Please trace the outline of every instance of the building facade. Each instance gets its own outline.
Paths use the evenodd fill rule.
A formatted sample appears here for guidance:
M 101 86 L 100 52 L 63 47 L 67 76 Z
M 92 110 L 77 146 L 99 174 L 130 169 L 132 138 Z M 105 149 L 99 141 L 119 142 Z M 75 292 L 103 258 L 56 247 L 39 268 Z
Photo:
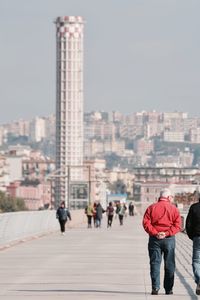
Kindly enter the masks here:
M 83 36 L 84 22 L 82 17 L 78 16 L 65 16 L 63 17 L 59 17 L 55 20 L 56 28 L 56 65 L 57 74 L 56 81 L 56 168 L 58 177 L 56 178 L 55 187 L 55 192 L 56 202 L 64 201 L 68 204 L 69 171 L 71 180 L 81 180 L 81 167 L 83 163 Z M 77 168 L 70 168 L 70 166 L 77 166 Z

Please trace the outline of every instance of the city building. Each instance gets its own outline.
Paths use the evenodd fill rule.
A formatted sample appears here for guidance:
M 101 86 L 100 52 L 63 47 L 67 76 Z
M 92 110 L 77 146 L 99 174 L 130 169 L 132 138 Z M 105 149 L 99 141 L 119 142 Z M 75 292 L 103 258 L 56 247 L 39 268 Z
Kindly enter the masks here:
M 8 168 L 9 180 L 11 182 L 17 180 L 21 180 L 22 178 L 22 162 L 23 156 L 17 155 L 15 153 L 11 153 L 7 155 L 6 154 L 6 159 Z
M 154 181 L 150 182 L 138 182 L 134 183 L 134 188 L 133 197 L 136 202 L 141 202 L 141 203 L 144 207 L 149 205 L 149 204 L 157 201 L 159 197 L 160 193 L 160 191 L 164 188 L 168 188 L 172 191 L 173 195 L 189 193 L 195 193 L 199 188 L 200 187 L 196 184 L 192 184 L 191 182 L 184 182 L 186 183 L 181 182 L 174 184 L 170 184 L 166 182 L 160 181 Z
M 55 190 L 56 204 L 60 201 L 64 201 L 68 204 L 68 197 L 69 173 L 72 180 L 81 180 L 82 174 L 81 167 L 83 164 L 83 38 L 84 22 L 82 17 L 78 16 L 65 16 L 63 17 L 59 17 L 55 20 L 56 28 L 56 70 L 57 74 L 56 79 L 56 169 L 58 177 L 56 177 L 55 184 Z M 77 168 L 70 169 L 71 166 L 77 166 Z
M 163 141 L 168 142 L 184 142 L 184 132 L 182 131 L 164 131 L 163 137 Z
M 31 180 L 33 180 L 37 179 L 42 182 L 45 181 L 48 176 L 51 172 L 55 171 L 55 162 L 51 159 L 41 154 L 40 151 L 31 151 L 31 153 L 27 156 L 23 158 L 22 163 L 21 169 L 22 169 L 23 178 Z
M 144 204 L 150 202 L 154 202 L 158 199 L 161 189 L 170 187 L 174 194 L 185 192 L 184 193 L 188 192 L 192 193 L 198 188 L 199 168 L 180 168 L 174 167 L 166 168 L 168 167 L 158 168 L 153 168 L 147 167 L 145 168 L 134 168 L 133 172 L 135 176 L 135 180 L 133 186 L 133 196 L 135 201 L 140 201 L 144 203 Z
M 49 182 L 39 183 L 36 185 L 28 185 L 23 183 L 19 181 L 15 181 L 10 183 L 7 187 L 7 192 L 10 196 L 20 198 L 24 200 L 27 209 L 31 210 L 46 209 L 51 208 L 53 207 L 51 189 L 51 183 Z
M 1 125 L 0 130 L 0 146 L 2 146 L 4 141 L 4 129 Z
M 196 128 L 194 128 L 190 129 L 189 134 L 189 139 L 191 143 L 200 143 L 200 127 Z
M 195 167 L 182 168 L 180 167 L 133 167 L 133 172 L 135 176 L 135 181 L 142 182 L 153 182 L 151 181 L 165 182 L 169 184 L 176 183 L 180 183 L 190 182 L 194 181 L 194 180 L 199 172 L 199 169 Z
M 147 154 L 153 151 L 154 151 L 154 145 L 153 141 L 148 139 L 140 138 L 141 139 L 136 139 L 134 143 L 134 150 L 136 154 Z
M 0 191 L 4 191 L 4 192 L 6 191 L 6 187 L 9 183 L 9 176 L 8 167 L 8 163 L 6 159 L 5 155 L 1 155 L 0 153 Z
M 14 121 L 10 123 L 6 124 L 3 126 L 5 131 L 10 135 L 17 136 L 27 136 L 29 135 L 29 131 L 30 121 L 26 121 L 22 119 L 17 120 L 19 121 Z
M 93 159 L 85 161 L 84 160 L 84 165 L 88 167 L 90 172 L 89 171 L 89 176 L 88 180 L 90 183 L 89 191 L 90 195 L 90 202 L 101 202 L 102 206 L 106 209 L 107 201 L 106 193 L 107 183 L 107 178 L 105 172 L 106 163 L 104 159 Z
M 46 137 L 45 126 L 45 120 L 44 118 L 36 117 L 31 121 L 30 126 L 30 141 L 33 142 L 39 142 Z

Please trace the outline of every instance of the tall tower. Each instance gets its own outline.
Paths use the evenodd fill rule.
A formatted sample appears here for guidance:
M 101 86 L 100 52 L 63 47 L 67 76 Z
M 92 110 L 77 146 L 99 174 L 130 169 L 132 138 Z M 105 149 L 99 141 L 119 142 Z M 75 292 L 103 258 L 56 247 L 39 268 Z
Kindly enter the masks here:
M 56 83 L 56 169 L 57 175 L 55 182 L 55 200 L 57 205 L 60 201 L 64 201 L 69 205 L 69 180 L 81 180 L 81 167 L 83 163 L 83 36 L 84 22 L 82 17 L 78 16 L 65 16 L 63 17 L 59 17 L 55 20 L 56 28 L 56 68 L 57 72 Z

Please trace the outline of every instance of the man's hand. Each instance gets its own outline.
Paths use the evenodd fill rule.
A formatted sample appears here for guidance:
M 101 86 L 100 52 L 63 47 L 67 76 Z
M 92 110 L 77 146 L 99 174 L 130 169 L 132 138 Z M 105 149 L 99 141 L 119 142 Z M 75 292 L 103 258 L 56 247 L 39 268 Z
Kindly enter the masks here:
M 164 239 L 166 236 L 165 232 L 160 232 L 156 235 L 157 239 Z

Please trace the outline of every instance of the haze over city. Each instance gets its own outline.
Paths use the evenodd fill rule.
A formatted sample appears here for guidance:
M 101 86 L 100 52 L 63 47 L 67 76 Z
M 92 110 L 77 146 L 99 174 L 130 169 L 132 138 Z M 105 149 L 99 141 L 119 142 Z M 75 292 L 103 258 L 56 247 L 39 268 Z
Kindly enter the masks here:
M 200 1 L 194 0 L 63 0 L 7 1 L 0 0 L 0 49 L 1 53 L 0 70 L 1 87 L 0 92 L 0 232 L 0 276 L 1 280 L 0 299 L 46 299 L 51 300 L 72 299 L 149 299 L 149 295 L 170 295 L 175 299 L 197 299 L 196 295 L 200 295 L 200 140 L 200 119 L 199 108 L 200 84 L 199 34 L 200 20 L 199 15 Z M 160 272 L 161 260 L 165 270 Z M 123 263 L 119 264 L 119 257 L 123 259 Z
M 198 116 L 200 92 L 200 61 L 199 54 L 200 42 L 197 38 L 200 24 L 199 14 L 200 2 L 185 0 L 150 0 L 143 1 L 129 0 L 121 1 L 111 0 L 91 1 L 93 0 L 46 1 L 48 0 L 29 2 L 22 0 L 15 2 L 9 0 L 5 1 L 1 0 L 0 5 L 1 58 L 0 78 L 1 82 L 0 97 L 1 104 L 0 119 L 1 123 L 22 118 L 26 119 L 39 115 L 47 115 L 55 112 L 56 92 L 56 85 L 55 81 L 56 73 L 56 48 L 55 27 L 53 22 L 58 15 L 80 15 L 85 19 L 84 42 L 84 103 L 86 111 L 97 110 L 111 111 L 116 110 L 127 113 L 143 110 L 170 111 L 184 111 Z

